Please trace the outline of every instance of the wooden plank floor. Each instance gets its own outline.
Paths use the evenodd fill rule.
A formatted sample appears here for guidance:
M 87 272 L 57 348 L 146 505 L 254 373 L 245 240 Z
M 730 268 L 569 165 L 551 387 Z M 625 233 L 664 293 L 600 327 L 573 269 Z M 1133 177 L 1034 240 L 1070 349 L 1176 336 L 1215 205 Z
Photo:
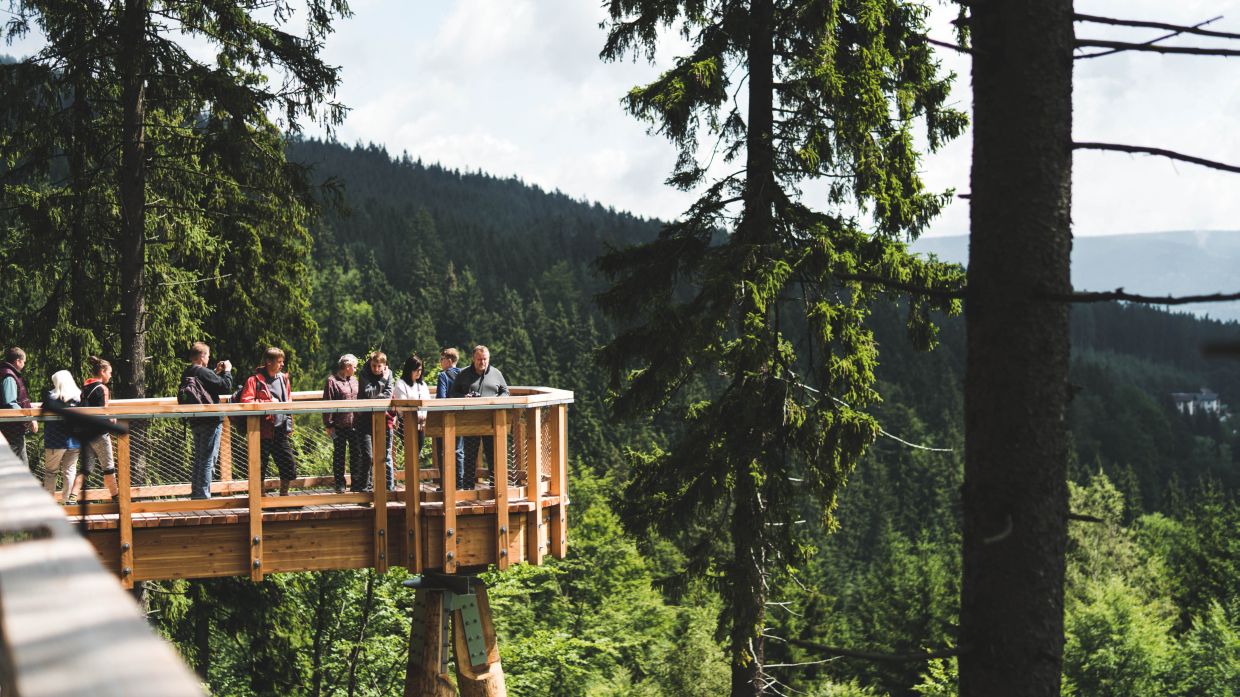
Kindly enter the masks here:
M 133 535 L 131 581 L 247 575 L 251 570 L 250 510 L 246 508 L 132 514 Z M 262 513 L 261 567 L 265 573 L 336 569 L 360 569 L 375 565 L 375 511 L 372 507 L 354 504 L 310 505 L 289 509 L 267 508 Z M 480 569 L 497 562 L 498 549 L 496 505 L 494 501 L 459 502 L 455 508 L 457 524 L 450 537 L 455 538 L 457 559 L 462 570 Z M 559 503 L 559 497 L 542 496 L 540 515 L 534 516 L 535 503 L 524 499 L 508 502 L 507 563 L 540 562 L 540 557 L 526 558 L 530 549 L 548 549 L 551 512 Z M 68 518 L 94 546 L 106 567 L 122 577 L 118 514 L 96 514 Z M 420 508 L 421 569 L 443 569 L 445 548 L 444 510 L 441 502 L 423 502 Z M 386 557 L 394 565 L 413 566 L 404 532 L 406 507 L 402 501 L 387 502 L 387 546 Z M 537 544 L 526 535 L 532 530 L 538 534 Z

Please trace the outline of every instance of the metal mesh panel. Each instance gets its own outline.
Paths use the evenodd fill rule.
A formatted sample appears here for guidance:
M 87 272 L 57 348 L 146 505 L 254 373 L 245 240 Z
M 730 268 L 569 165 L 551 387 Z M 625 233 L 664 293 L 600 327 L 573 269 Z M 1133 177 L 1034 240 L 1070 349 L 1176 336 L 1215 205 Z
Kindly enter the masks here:
M 553 434 L 552 411 L 554 407 L 541 407 L 541 456 L 539 460 L 539 475 L 541 481 L 550 481 L 552 472 L 551 465 L 554 457 L 553 448 L 554 441 Z

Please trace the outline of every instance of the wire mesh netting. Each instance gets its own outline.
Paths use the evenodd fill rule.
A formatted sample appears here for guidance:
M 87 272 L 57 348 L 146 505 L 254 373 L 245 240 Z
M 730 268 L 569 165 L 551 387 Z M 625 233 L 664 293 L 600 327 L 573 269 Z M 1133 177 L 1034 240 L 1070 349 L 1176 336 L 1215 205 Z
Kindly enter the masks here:
M 183 498 L 189 495 L 193 456 L 193 424 L 205 425 L 219 417 L 169 417 L 128 420 L 130 477 L 133 498 Z M 296 478 L 291 488 L 305 490 L 333 490 L 333 440 L 324 429 L 321 414 L 294 414 L 290 441 Z M 529 486 L 528 468 L 537 462 L 540 483 L 545 487 L 550 478 L 553 441 L 550 408 L 541 407 L 541 452 L 537 458 L 529 450 L 533 410 L 517 409 L 509 411 L 507 445 L 507 482 L 509 486 Z M 231 419 L 225 419 L 218 460 L 212 475 L 214 495 L 241 494 L 248 490 L 249 458 L 247 433 Z M 406 413 L 402 413 L 384 442 L 372 444 L 384 450 L 398 490 L 404 486 L 405 455 L 403 431 Z M 27 450 L 34 475 L 44 482 L 48 476 L 57 477 L 56 491 L 64 491 L 67 471 L 45 472 L 46 457 L 41 432 L 27 436 Z M 418 457 L 420 475 L 416 478 L 425 488 L 438 489 L 442 484 L 431 455 L 433 440 L 426 437 Z M 466 458 L 477 463 L 477 488 L 492 487 L 491 453 L 479 453 L 475 459 L 467 451 Z M 107 499 L 101 466 L 95 466 L 87 479 L 88 499 Z M 265 488 L 278 487 L 280 473 L 272 455 L 264 469 Z M 456 445 L 445 453 L 448 472 L 456 471 Z M 488 439 L 477 442 L 480 451 Z M 346 461 L 343 468 L 347 476 L 350 470 Z M 416 423 L 410 411 L 408 424 Z M 369 434 L 368 426 L 356 430 Z M 369 472 L 371 465 L 366 459 L 364 467 Z

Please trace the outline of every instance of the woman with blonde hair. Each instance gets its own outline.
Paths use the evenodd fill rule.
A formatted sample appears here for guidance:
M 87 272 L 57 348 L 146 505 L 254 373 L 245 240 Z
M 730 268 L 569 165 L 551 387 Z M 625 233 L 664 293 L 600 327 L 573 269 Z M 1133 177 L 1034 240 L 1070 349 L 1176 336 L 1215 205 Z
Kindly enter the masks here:
M 64 420 L 52 420 L 46 424 L 44 443 L 44 466 L 43 483 L 46 490 L 54 496 L 58 474 L 63 478 L 62 501 L 71 504 L 75 502 L 72 494 L 80 451 L 80 442 Z M 81 392 L 68 370 L 61 370 L 51 375 L 52 389 L 48 390 L 44 398 L 44 402 L 57 402 L 66 407 L 79 407 Z

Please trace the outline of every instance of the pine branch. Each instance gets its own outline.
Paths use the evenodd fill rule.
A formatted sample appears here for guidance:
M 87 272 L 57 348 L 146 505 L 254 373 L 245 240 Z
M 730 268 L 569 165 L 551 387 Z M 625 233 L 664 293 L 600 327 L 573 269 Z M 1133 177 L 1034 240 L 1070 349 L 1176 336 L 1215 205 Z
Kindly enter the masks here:
M 1077 292 L 1065 294 L 1042 294 L 1043 298 L 1057 301 L 1073 303 L 1086 303 L 1120 301 L 1157 305 L 1178 305 L 1220 302 L 1227 302 L 1240 300 L 1240 293 L 1179 296 L 1151 296 L 1127 293 L 1123 288 L 1119 288 L 1114 291 L 1102 292 Z
M 972 55 L 972 50 L 966 47 L 953 43 L 934 39 L 927 36 L 922 38 L 929 44 L 949 49 L 962 54 Z
M 835 273 L 835 277 L 840 280 L 853 281 L 878 285 L 891 290 L 897 290 L 919 295 L 946 300 L 966 298 L 965 289 L 943 289 L 927 288 L 923 286 L 903 282 L 875 275 L 865 274 Z
M 1224 57 L 1235 57 L 1240 56 L 1240 49 L 1230 49 L 1203 47 L 1164 46 L 1150 43 L 1138 43 L 1091 39 L 1077 39 L 1074 43 L 1074 47 L 1081 48 L 1092 47 L 1097 48 L 1114 49 L 1118 51 L 1140 51 L 1167 54 L 1194 55 Z
M 1222 19 L 1222 15 L 1191 26 L 1139 20 L 1131 20 L 1084 14 L 1074 14 L 1074 21 L 1119 26 L 1159 29 L 1197 35 L 1240 40 L 1240 34 L 1234 33 L 1200 29 L 1200 27 Z
M 1199 23 L 1190 27 L 1181 27 L 1176 30 L 1149 40 L 1140 44 L 1148 46 L 1156 44 L 1166 40 L 1192 31 L 1222 18 L 1221 15 Z M 1106 56 L 1121 52 L 1127 49 L 1112 49 L 1086 54 L 1076 55 L 1073 59 L 1086 59 Z
M 1073 142 L 1073 149 L 1079 149 L 1099 150 L 1153 155 L 1160 156 L 1227 172 L 1240 173 L 1240 166 L 1214 161 L 1161 148 L 1108 143 L 1088 142 Z

